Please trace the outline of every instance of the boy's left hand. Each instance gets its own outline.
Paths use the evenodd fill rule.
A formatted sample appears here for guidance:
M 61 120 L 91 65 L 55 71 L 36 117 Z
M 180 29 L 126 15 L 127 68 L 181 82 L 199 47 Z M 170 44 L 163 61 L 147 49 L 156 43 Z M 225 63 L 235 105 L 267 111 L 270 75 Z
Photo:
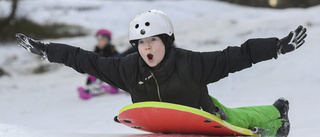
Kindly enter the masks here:
M 280 54 L 284 54 L 292 51 L 298 48 L 305 43 L 304 39 L 307 35 L 306 32 L 306 28 L 300 25 L 295 31 L 291 31 L 288 36 L 285 37 L 279 40 L 277 45 L 278 51 L 278 55 Z

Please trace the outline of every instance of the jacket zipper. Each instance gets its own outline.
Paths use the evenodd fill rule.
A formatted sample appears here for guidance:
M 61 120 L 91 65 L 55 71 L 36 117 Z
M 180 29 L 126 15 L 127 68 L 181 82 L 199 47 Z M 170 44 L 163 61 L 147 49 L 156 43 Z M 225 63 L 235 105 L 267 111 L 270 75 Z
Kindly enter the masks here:
M 150 72 L 155 81 L 157 88 L 158 97 L 160 101 L 161 103 L 162 101 L 160 94 L 160 89 L 156 78 L 152 72 Z

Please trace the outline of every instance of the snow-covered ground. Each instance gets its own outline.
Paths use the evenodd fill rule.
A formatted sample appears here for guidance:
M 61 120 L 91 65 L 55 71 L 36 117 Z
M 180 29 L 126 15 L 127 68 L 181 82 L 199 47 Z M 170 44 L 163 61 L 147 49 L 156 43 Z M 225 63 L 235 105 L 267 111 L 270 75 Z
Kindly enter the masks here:
M 120 52 L 129 47 L 127 32 L 130 20 L 139 12 L 150 9 L 162 9 L 172 20 L 174 26 L 177 46 L 197 51 L 204 51 L 221 50 L 229 46 L 238 46 L 249 38 L 266 37 L 283 37 L 300 24 L 306 26 L 308 30 L 308 36 L 303 47 L 294 52 L 281 56 L 276 60 L 271 60 L 257 64 L 250 68 L 234 74 L 218 82 L 209 85 L 210 94 L 216 97 L 224 104 L 230 107 L 235 107 L 271 104 L 280 97 L 286 97 L 290 103 L 291 137 L 309 136 L 318 136 L 319 122 L 318 111 L 320 82 L 320 54 L 320 19 L 318 15 L 320 11 L 320 6 L 304 9 L 295 8 L 282 10 L 246 7 L 215 1 L 180 1 L 176 2 L 170 1 L 105 1 L 93 0 L 89 1 L 71 0 L 35 0 L 31 1 L 22 1 L 19 6 L 18 16 L 26 16 L 39 23 L 61 22 L 80 25 L 88 29 L 91 35 L 82 37 L 42 40 L 46 42 L 58 42 L 70 44 L 91 50 L 95 44 L 94 33 L 98 28 L 107 28 L 113 31 L 113 41 Z M 131 103 L 130 96 L 126 94 L 108 95 L 100 96 L 87 101 L 80 100 L 75 89 L 85 83 L 86 76 L 79 74 L 73 70 L 62 65 L 49 63 L 38 58 L 12 43 L 5 46 L 0 46 L 0 66 L 11 75 L 0 77 L 0 137 L 31 136 L 67 136 L 121 134 L 144 133 L 113 122 L 113 118 L 122 107 Z M 47 74 L 32 74 L 31 71 L 39 65 L 49 65 L 51 69 Z M 6 15 L 10 6 L 7 1 L 0 1 L 0 16 Z

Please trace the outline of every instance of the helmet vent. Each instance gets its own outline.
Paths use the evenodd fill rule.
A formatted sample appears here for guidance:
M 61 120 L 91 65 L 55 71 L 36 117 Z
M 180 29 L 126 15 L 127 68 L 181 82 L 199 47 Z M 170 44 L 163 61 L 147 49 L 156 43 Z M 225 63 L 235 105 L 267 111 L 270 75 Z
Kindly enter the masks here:
M 144 35 L 146 32 L 143 28 L 140 32 L 141 35 Z
M 147 22 L 146 21 L 145 26 L 149 26 L 150 24 L 151 23 Z
M 139 24 L 136 24 L 135 27 L 136 29 L 139 28 Z

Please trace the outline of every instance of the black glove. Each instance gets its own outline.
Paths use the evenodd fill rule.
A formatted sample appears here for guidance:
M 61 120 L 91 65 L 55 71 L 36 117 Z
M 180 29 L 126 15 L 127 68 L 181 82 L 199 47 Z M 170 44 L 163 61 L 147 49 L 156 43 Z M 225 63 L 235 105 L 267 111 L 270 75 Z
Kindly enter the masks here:
M 38 55 L 44 58 L 45 59 L 47 59 L 47 55 L 46 53 L 48 45 L 47 47 L 47 45 L 43 43 L 32 39 L 28 37 L 23 34 L 19 33 L 18 33 L 15 35 L 19 43 L 19 47 L 20 46 L 24 48 L 30 52 L 34 54 Z
M 292 51 L 300 47 L 305 42 L 304 39 L 307 35 L 306 32 L 306 28 L 300 25 L 295 31 L 291 31 L 288 36 L 284 37 L 285 38 L 280 39 L 277 45 L 278 51 L 278 55 L 287 53 Z

